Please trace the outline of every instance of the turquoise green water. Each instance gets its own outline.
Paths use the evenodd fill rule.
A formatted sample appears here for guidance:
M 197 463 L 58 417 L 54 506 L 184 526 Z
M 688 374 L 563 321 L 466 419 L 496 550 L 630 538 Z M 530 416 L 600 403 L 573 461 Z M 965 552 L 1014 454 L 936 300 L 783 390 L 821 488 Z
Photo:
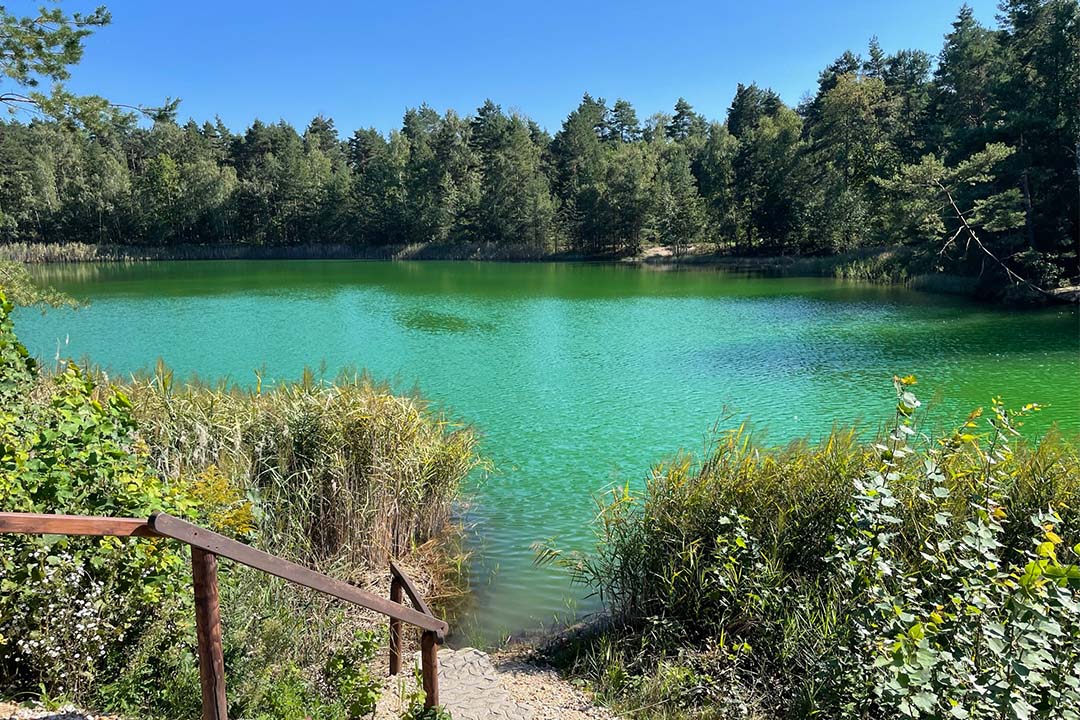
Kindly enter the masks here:
M 699 449 L 714 422 L 729 413 L 766 427 L 771 441 L 824 433 L 835 422 L 865 421 L 869 428 L 891 411 L 891 375 L 914 373 L 932 414 L 947 424 L 996 393 L 1013 403 L 1036 402 L 1052 405 L 1029 430 L 1039 431 L 1055 420 L 1068 432 L 1080 431 L 1080 319 L 1073 307 L 1013 313 L 941 296 L 820 279 L 752 279 L 710 270 L 665 271 L 612 265 L 234 261 L 38 268 L 36 275 L 91 304 L 77 311 L 19 311 L 17 330 L 41 358 L 84 357 L 118 373 L 150 368 L 161 357 L 179 374 L 252 383 L 259 367 L 271 378 L 297 378 L 306 367 L 362 367 L 409 390 L 415 385 L 428 397 L 478 426 L 498 472 L 475 486 L 467 517 L 474 529 L 476 607 L 483 610 L 485 633 L 515 632 L 555 620 L 579 594 L 554 570 L 533 566 L 532 542 L 554 538 L 567 548 L 588 548 L 593 495 L 614 482 L 641 481 L 649 464 L 681 448 Z

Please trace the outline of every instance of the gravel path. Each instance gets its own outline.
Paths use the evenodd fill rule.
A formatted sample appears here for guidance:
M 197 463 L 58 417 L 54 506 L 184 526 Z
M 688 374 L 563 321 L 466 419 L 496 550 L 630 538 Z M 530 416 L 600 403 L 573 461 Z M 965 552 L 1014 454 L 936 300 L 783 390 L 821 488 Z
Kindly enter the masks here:
M 494 665 L 513 699 L 532 710 L 532 720 L 614 720 L 617 716 L 609 710 L 597 705 L 579 689 L 570 684 L 553 668 L 529 657 L 515 654 L 494 657 Z
M 567 682 L 552 668 L 539 664 L 525 653 L 508 652 L 493 656 L 473 648 L 454 650 L 445 648 L 439 651 L 439 675 L 440 701 L 456 720 L 613 720 L 616 716 L 606 709 L 597 706 L 582 692 Z M 416 682 L 403 674 L 400 678 L 390 680 L 386 685 L 375 716 L 376 720 L 397 720 L 403 711 L 402 688 L 412 687 Z

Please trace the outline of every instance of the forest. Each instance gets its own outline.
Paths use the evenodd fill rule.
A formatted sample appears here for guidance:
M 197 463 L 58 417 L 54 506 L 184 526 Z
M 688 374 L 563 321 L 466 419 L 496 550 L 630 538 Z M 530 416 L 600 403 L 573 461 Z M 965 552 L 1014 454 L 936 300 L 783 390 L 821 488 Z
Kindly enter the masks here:
M 1080 194 L 1080 11 L 1074 0 L 1004 0 L 995 29 L 980 23 L 967 5 L 960 10 L 937 57 L 917 48 L 887 53 L 874 38 L 863 53 L 847 51 L 820 72 L 817 87 L 793 108 L 767 87 L 740 83 L 723 119 L 707 119 L 681 98 L 671 111 L 642 119 L 629 101 L 585 96 L 553 135 L 528 118 L 487 101 L 470 116 L 422 105 L 405 112 L 400 130 L 359 129 L 344 138 L 331 118 L 316 116 L 301 133 L 288 123 L 256 121 L 240 134 L 218 122 L 177 122 L 175 104 L 155 114 L 151 122 L 133 112 L 105 112 L 93 123 L 15 112 L 0 129 L 0 241 L 7 243 L 81 243 L 163 247 L 181 244 L 276 246 L 340 243 L 363 248 L 424 243 L 454 247 L 474 243 L 546 255 L 630 256 L 661 242 L 680 252 L 692 246 L 738 256 L 834 255 L 870 248 L 900 248 L 911 272 L 945 272 L 1052 288 L 1076 283 Z

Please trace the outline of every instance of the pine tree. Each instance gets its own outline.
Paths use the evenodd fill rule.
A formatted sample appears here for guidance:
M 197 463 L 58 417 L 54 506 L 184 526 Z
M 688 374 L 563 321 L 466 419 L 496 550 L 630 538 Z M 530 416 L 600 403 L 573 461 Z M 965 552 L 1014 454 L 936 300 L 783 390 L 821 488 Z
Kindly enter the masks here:
M 674 112 L 670 122 L 667 126 L 666 131 L 667 137 L 678 142 L 684 141 L 689 138 L 695 127 L 695 121 L 698 117 L 689 102 L 680 96 L 675 105 Z
M 863 74 L 867 77 L 880 79 L 884 76 L 886 68 L 886 56 L 876 36 L 870 39 L 867 59 L 863 62 L 862 69 Z
M 748 131 L 753 129 L 763 117 L 775 115 L 784 105 L 778 95 L 771 89 L 762 89 L 755 82 L 748 85 L 739 83 L 734 97 L 728 109 L 726 124 L 730 133 L 739 138 Z
M 893 144 L 904 162 L 913 162 L 926 151 L 931 87 L 930 80 L 931 59 L 927 53 L 919 50 L 902 50 L 888 58 L 883 78 L 889 94 L 896 102 L 896 110 L 893 122 Z
M 961 9 L 950 33 L 945 38 L 945 42 L 934 77 L 934 113 L 939 146 L 950 149 L 950 155 L 965 156 L 986 143 L 990 136 L 986 130 L 992 120 L 990 114 L 995 76 L 999 69 L 997 58 L 999 49 L 996 35 L 979 24 L 970 5 L 964 4 Z
M 614 104 L 611 115 L 611 133 L 613 138 L 625 143 L 637 142 L 641 136 L 641 129 L 634 107 L 627 101 L 619 98 Z

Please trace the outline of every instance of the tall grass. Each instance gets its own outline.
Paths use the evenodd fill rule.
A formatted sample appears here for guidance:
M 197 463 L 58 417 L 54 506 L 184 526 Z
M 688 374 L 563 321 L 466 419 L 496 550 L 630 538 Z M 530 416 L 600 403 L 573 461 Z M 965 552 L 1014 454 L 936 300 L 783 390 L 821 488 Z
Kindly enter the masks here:
M 396 395 L 364 374 L 344 373 L 333 382 L 318 382 L 307 372 L 301 381 L 251 389 L 194 382 L 176 383 L 170 371 L 161 365 L 153 375 L 127 381 L 122 387 L 133 402 L 135 416 L 157 470 L 163 477 L 194 477 L 212 470 L 223 474 L 253 497 L 258 511 L 259 538 L 273 550 L 303 561 L 352 569 L 385 568 L 387 559 L 403 557 L 446 531 L 463 480 L 479 464 L 476 433 L 435 413 L 419 397 Z
M 489 242 L 451 243 L 415 243 L 398 245 L 372 246 L 341 243 L 308 243 L 300 245 L 258 245 L 239 243 L 205 244 L 149 245 L 93 244 L 75 242 L 50 243 L 0 243 L 0 260 L 33 264 L 50 263 L 127 262 L 169 260 L 292 259 L 447 260 L 532 261 L 563 257 L 528 244 L 505 245 Z
M 95 244 L 77 242 L 43 243 L 0 243 L 0 259 L 33 264 L 48 263 L 77 263 L 106 261 L 121 262 L 168 260 L 286 259 L 391 259 L 396 249 L 388 247 L 367 247 L 340 243 L 281 246 L 257 245 L 238 243 L 204 244 L 152 245 Z
M 247 498 L 251 522 L 250 541 L 265 550 L 311 566 L 383 596 L 389 592 L 388 558 L 400 560 L 427 596 L 443 609 L 465 590 L 453 574 L 459 546 L 451 515 L 465 477 L 480 464 L 475 432 L 432 411 L 420 397 L 397 394 L 363 374 L 344 373 L 332 382 L 316 381 L 310 372 L 298 382 L 251 388 L 175 381 L 171 372 L 160 364 L 155 373 L 113 385 L 130 399 L 140 439 L 157 474 L 202 492 L 197 497 L 229 512 L 231 505 L 220 501 L 234 487 Z M 243 568 L 232 567 L 224 583 L 226 660 L 231 688 L 230 712 L 247 717 L 269 718 L 339 717 L 342 703 L 367 705 L 385 673 L 385 618 Z M 169 621 L 152 623 L 139 639 L 138 658 L 123 665 L 117 680 L 99 691 L 109 705 L 180 718 L 195 711 L 190 699 L 199 697 L 189 655 L 176 649 L 176 627 Z M 352 691 L 335 688 L 327 663 L 334 657 L 343 657 Z M 190 615 L 172 599 L 174 616 Z M 166 685 L 154 681 L 163 674 L 172 678 Z
M 953 435 L 922 437 L 914 420 L 905 416 L 891 431 L 868 443 L 850 429 L 837 429 L 819 442 L 800 441 L 781 447 L 761 447 L 744 426 L 719 435 L 704 459 L 681 455 L 652 469 L 641 493 L 622 487 L 600 501 L 595 552 L 568 556 L 553 548 L 541 548 L 540 560 L 562 564 L 601 598 L 608 614 L 586 635 L 554 647 L 558 659 L 590 682 L 602 698 L 634 717 L 874 718 L 894 715 L 904 703 L 865 685 L 886 684 L 883 667 L 907 667 L 886 652 L 908 627 L 924 621 L 921 610 L 933 597 L 945 616 L 954 602 L 983 602 L 983 613 L 1006 627 L 1023 627 L 1015 613 L 1026 601 L 1055 605 L 1035 591 L 1026 596 L 1016 589 L 1033 562 L 1046 560 L 1046 538 L 1080 539 L 1080 455 L 1077 444 L 1053 430 L 1039 441 L 1004 440 L 1015 428 L 980 433 L 976 414 Z M 957 658 L 993 655 L 986 645 L 963 634 L 972 618 L 960 616 L 941 622 L 934 646 L 919 646 L 921 652 L 948 652 Z M 1066 675 L 1072 672 L 1075 638 L 1050 665 Z M 968 545 L 977 546 L 985 533 L 990 560 L 973 561 Z M 1073 552 L 1063 543 L 1053 560 L 1067 573 Z M 956 684 L 955 696 L 963 698 L 965 682 L 948 676 L 941 660 L 937 671 Z M 1064 628 L 1073 611 L 1044 611 Z M 898 614 L 888 623 L 876 614 L 883 603 Z M 1004 677 L 1011 670 L 988 662 L 985 672 Z M 887 496 L 888 502 L 861 516 L 858 509 Z M 947 698 L 927 700 L 936 712 Z M 915 717 L 940 717 L 932 712 L 915 712 Z M 956 718 L 975 706 L 961 705 Z

